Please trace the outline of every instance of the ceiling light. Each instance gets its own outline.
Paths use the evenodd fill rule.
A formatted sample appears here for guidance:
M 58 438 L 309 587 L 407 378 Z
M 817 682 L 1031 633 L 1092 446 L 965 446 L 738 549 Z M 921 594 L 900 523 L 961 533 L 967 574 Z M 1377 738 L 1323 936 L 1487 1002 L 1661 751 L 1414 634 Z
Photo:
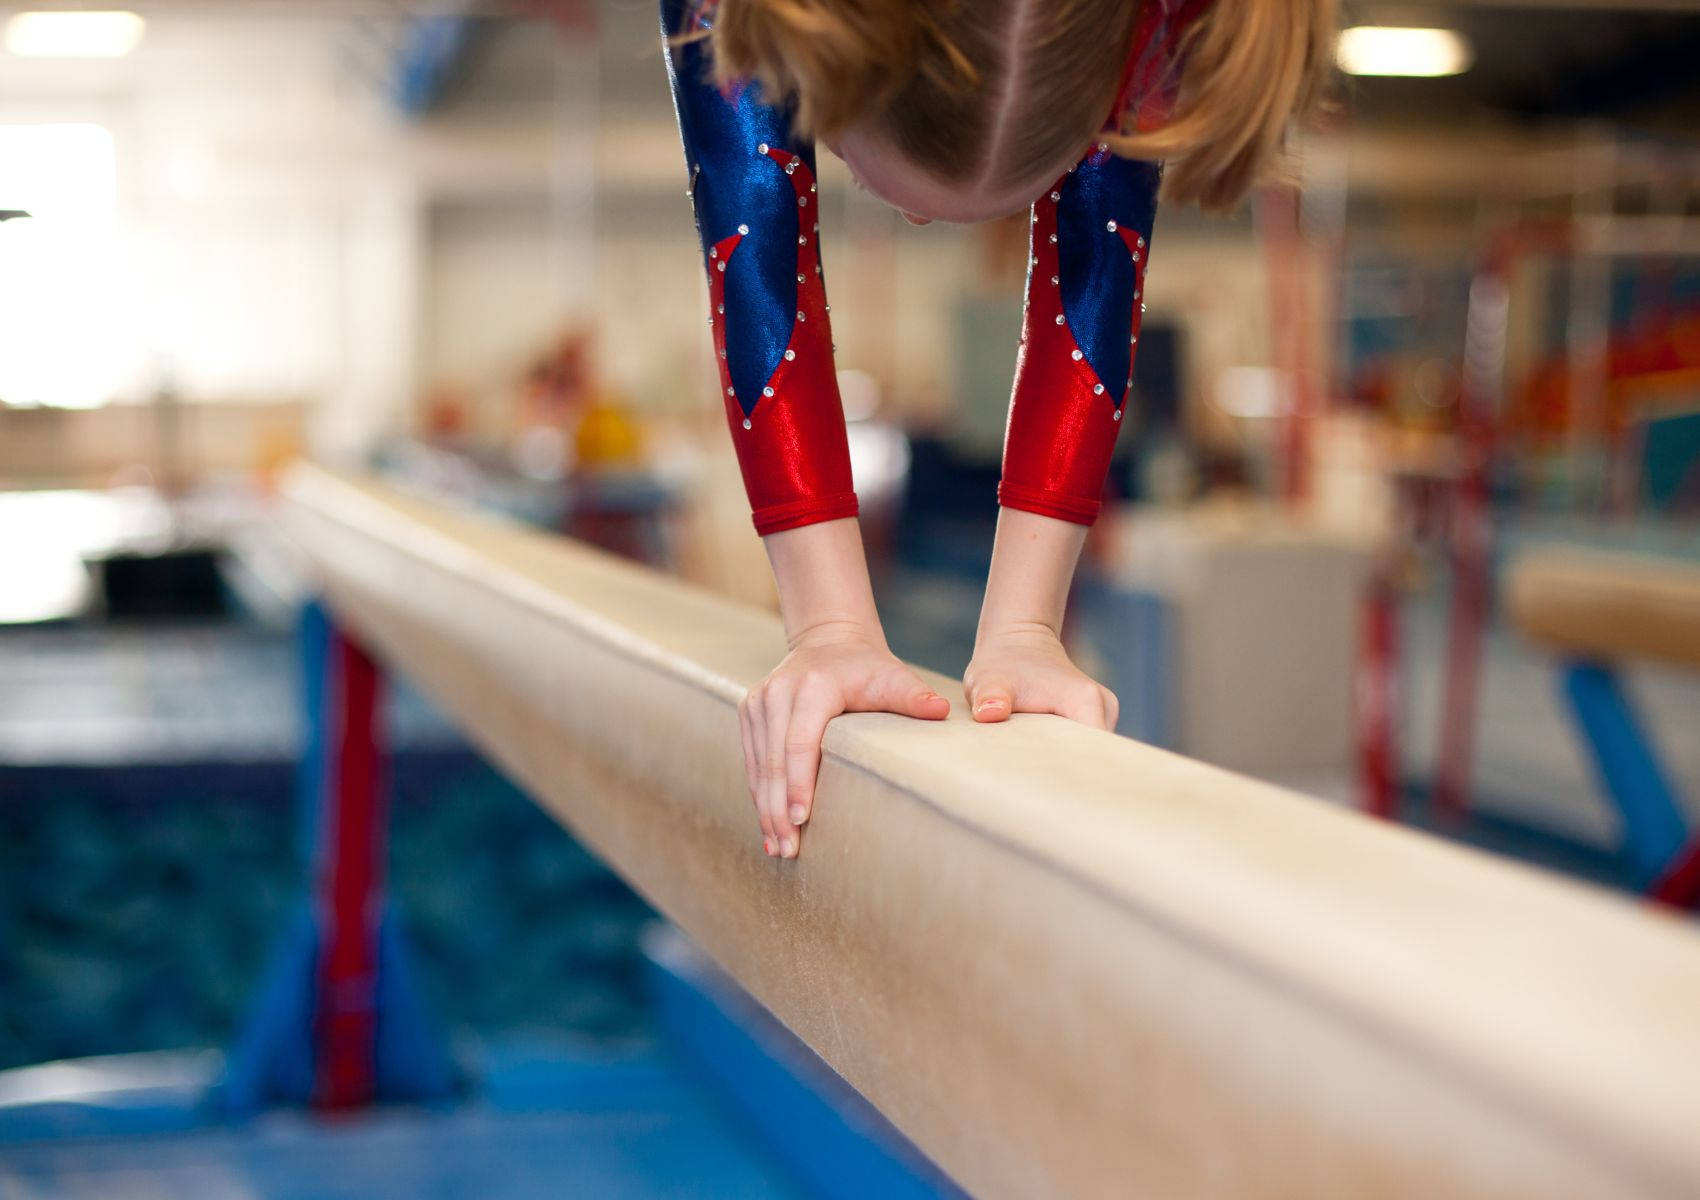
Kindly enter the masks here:
M 1469 69 L 1473 61 L 1473 51 L 1467 40 L 1455 31 L 1437 28 L 1358 26 L 1341 31 L 1335 56 L 1339 67 L 1348 74 L 1365 76 L 1439 77 L 1459 74 Z
M 12 54 L 25 57 L 84 58 L 118 58 L 130 53 L 140 40 L 145 26 L 144 19 L 133 11 L 35 11 L 18 13 L 8 21 L 5 31 L 5 46 Z

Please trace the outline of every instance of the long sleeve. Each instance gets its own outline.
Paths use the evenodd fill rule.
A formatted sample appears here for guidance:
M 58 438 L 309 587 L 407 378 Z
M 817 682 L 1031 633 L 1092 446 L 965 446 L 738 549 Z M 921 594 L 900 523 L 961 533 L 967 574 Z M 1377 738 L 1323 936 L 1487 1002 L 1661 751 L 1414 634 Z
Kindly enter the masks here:
M 1161 172 L 1158 164 L 1119 158 L 1100 145 L 1033 204 L 1024 324 L 1005 439 L 999 503 L 1075 523 L 1092 524 L 1099 512 L 1104 481 L 1129 394 L 1143 308 L 1141 300 Z
M 668 44 L 668 65 L 710 293 L 710 319 L 722 398 L 758 533 L 764 534 L 858 514 L 837 380 L 819 245 L 818 203 L 813 145 L 795 133 L 786 109 L 763 103 L 753 86 L 722 91 L 712 83 L 704 39 L 680 42 L 677 36 L 702 30 L 708 6 L 700 0 L 662 0 L 662 33 Z
M 1129 397 L 1144 308 L 1142 298 L 1162 171 L 1161 164 L 1118 158 L 1100 143 L 1033 204 L 1031 238 L 1023 332 L 1005 439 L 1000 504 L 1082 524 L 1092 524 L 1099 512 L 1105 477 Z M 1110 125 L 1155 129 L 1167 120 L 1180 82 L 1178 48 L 1185 31 L 1213 0 L 1156 0 L 1141 5 Z

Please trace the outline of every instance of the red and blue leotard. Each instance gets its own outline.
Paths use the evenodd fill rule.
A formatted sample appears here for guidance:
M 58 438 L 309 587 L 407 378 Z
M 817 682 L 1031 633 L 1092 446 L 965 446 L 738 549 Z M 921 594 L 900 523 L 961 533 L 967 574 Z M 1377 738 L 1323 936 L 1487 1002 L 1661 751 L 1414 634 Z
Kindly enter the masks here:
M 723 91 L 712 83 L 706 39 L 679 41 L 678 36 L 703 29 L 713 0 L 662 0 L 662 30 L 711 296 L 710 318 L 724 404 L 758 532 L 763 535 L 857 513 L 835 369 L 821 258 L 813 145 L 795 134 L 787 107 L 765 102 L 752 85 Z M 1000 504 L 1086 525 L 1094 520 L 1131 383 L 1161 166 L 1114 156 L 1100 144 L 1034 202 L 1024 325 L 1005 440 Z M 1146 0 L 1116 110 L 1162 89 L 1175 21 L 1168 0 Z

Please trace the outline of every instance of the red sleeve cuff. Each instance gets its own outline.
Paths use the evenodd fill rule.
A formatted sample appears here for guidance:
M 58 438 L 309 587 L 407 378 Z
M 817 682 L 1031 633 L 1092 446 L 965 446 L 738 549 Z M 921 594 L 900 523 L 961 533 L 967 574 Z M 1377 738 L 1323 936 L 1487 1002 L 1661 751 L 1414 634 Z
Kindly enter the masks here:
M 998 499 L 1001 506 L 1030 512 L 1070 522 L 1089 526 L 1095 523 L 1101 509 L 1101 501 L 1097 499 L 1086 500 L 1074 495 L 1028 487 L 1005 480 L 999 483 Z
M 758 535 L 764 536 L 807 525 L 831 520 L 857 517 L 859 510 L 858 500 L 854 491 L 822 497 L 814 497 L 799 501 L 757 509 L 751 516 Z

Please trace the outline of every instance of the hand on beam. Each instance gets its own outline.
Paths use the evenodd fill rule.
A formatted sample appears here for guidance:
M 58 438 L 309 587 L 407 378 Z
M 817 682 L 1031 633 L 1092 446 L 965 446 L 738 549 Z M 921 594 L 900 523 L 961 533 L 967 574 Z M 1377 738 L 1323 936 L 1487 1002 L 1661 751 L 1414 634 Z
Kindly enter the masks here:
M 889 650 L 876 612 L 858 525 L 852 518 L 788 529 L 764 539 L 776 578 L 790 651 L 777 667 L 748 693 L 739 707 L 746 775 L 768 855 L 791 858 L 800 851 L 802 828 L 811 816 L 823 738 L 828 722 L 843 712 L 890 712 L 921 719 L 941 720 L 948 716 L 950 704 Z
M 1099 729 L 1114 730 L 1120 710 L 1116 696 L 1075 667 L 1061 644 L 1060 632 L 1074 570 L 1084 541 L 1086 526 L 1012 508 L 1000 510 L 993 556 L 972 659 L 963 677 L 969 708 L 976 722 L 1001 722 L 1016 712 L 1056 714 Z

